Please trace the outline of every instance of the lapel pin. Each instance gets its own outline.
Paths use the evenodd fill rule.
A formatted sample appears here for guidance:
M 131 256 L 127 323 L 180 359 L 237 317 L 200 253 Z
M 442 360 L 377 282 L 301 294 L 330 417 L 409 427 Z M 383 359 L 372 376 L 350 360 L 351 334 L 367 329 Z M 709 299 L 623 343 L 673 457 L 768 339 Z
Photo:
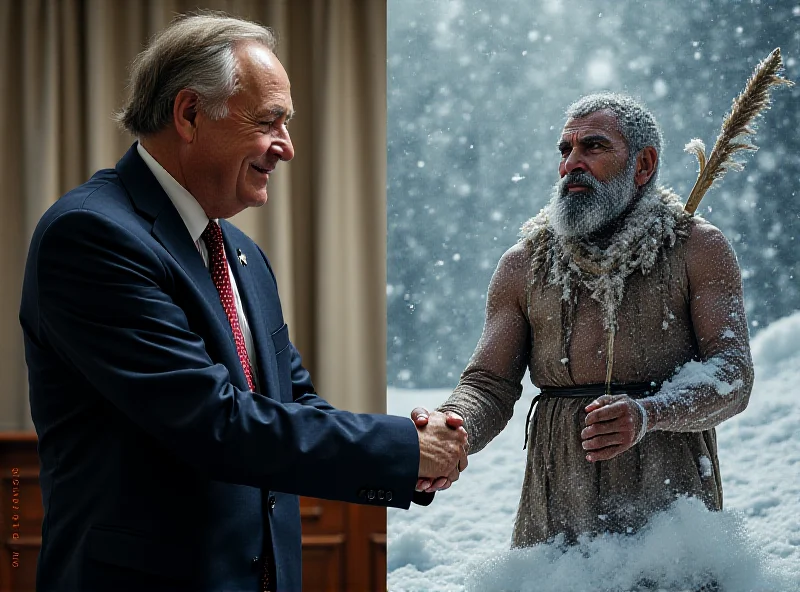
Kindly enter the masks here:
M 242 266 L 247 266 L 247 260 L 246 255 L 242 253 L 241 249 L 237 249 L 237 253 L 239 261 Z

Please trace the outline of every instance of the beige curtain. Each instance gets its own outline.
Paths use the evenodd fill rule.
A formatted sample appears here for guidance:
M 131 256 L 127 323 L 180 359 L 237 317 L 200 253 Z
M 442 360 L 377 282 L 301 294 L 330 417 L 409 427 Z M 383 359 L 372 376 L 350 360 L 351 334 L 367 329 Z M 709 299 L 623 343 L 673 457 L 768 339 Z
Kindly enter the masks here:
M 314 379 L 318 392 L 335 405 L 349 410 L 377 412 L 385 410 L 385 2 L 376 0 L 219 0 L 200 4 L 176 0 L 0 0 L 0 205 L 3 224 L 0 233 L 0 431 L 32 428 L 27 400 L 27 379 L 18 314 L 22 277 L 29 238 L 41 214 L 63 193 L 86 180 L 98 168 L 112 167 L 134 140 L 117 129 L 110 117 L 124 98 L 128 65 L 150 36 L 165 26 L 175 14 L 200 8 L 220 10 L 271 26 L 280 36 L 278 55 L 290 75 L 296 116 L 290 127 L 297 155 L 271 182 L 269 203 L 262 209 L 244 212 L 232 220 L 260 244 L 275 267 L 289 331 Z

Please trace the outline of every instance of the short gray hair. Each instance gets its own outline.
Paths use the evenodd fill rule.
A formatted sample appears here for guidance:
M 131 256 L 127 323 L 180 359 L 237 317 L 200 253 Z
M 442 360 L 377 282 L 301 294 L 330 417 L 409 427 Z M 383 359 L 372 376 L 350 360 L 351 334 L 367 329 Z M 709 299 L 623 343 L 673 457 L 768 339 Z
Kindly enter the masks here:
M 152 38 L 147 47 L 136 57 L 131 66 L 128 103 L 114 117 L 120 126 L 136 136 L 144 136 L 162 131 L 170 124 L 175 97 L 181 89 L 189 89 L 197 93 L 201 109 L 212 119 L 219 119 L 228 115 L 227 102 L 238 90 L 235 50 L 237 44 L 250 41 L 259 43 L 274 52 L 277 42 L 274 33 L 268 28 L 256 23 L 215 12 L 203 12 L 198 14 L 180 15 L 165 29 Z
M 656 149 L 658 156 L 655 172 L 645 186 L 655 186 L 661 164 L 663 137 L 660 127 L 651 111 L 643 104 L 630 96 L 611 92 L 601 92 L 585 96 L 572 103 L 566 110 L 567 119 L 574 119 L 587 116 L 595 112 L 603 110 L 609 110 L 615 115 L 620 133 L 625 139 L 629 152 L 629 159 L 635 157 L 644 147 L 651 146 Z

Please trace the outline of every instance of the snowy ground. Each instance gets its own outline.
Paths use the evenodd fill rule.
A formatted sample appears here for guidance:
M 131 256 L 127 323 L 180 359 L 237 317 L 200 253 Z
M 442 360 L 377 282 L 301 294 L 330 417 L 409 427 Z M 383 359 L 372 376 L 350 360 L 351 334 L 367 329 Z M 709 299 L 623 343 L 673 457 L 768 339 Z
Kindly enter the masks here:
M 512 590 L 546 592 L 633 591 L 645 573 L 658 582 L 663 591 L 692 590 L 703 574 L 714 573 L 724 592 L 800 592 L 800 311 L 765 328 L 751 342 L 757 378 L 747 410 L 718 427 L 719 454 L 724 488 L 725 511 L 713 514 L 692 500 L 681 500 L 635 536 L 599 538 L 562 553 L 555 544 L 509 552 L 510 539 L 525 463 L 522 447 L 526 412 L 536 389 L 528 384 L 508 427 L 484 451 L 470 457 L 470 467 L 450 490 L 438 493 L 431 507 L 413 506 L 410 511 L 388 510 L 388 588 L 393 592 Z M 407 415 L 416 404 L 433 408 L 449 395 L 448 390 L 389 390 L 389 413 Z

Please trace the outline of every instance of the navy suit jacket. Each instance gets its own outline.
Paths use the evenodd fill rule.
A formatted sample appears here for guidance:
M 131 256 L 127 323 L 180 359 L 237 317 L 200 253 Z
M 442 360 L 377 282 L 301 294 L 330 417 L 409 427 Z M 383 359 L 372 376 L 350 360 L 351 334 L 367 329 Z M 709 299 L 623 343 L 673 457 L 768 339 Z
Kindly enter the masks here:
M 229 264 L 233 269 L 254 340 L 261 393 L 250 392 L 237 353 L 230 326 L 212 280 L 179 214 L 133 146 L 114 169 L 98 171 L 88 182 L 65 195 L 44 214 L 33 235 L 25 273 L 20 316 L 29 371 L 31 413 L 39 439 L 44 520 L 36 590 L 160 590 L 213 591 L 258 590 L 264 545 L 272 545 L 278 589 L 293 591 L 301 588 L 301 536 L 297 495 L 407 508 L 413 495 L 419 460 L 418 437 L 410 419 L 339 411 L 317 396 L 284 324 L 274 275 L 262 250 L 234 226 L 221 220 Z M 237 249 L 246 256 L 247 266 L 240 264 Z

